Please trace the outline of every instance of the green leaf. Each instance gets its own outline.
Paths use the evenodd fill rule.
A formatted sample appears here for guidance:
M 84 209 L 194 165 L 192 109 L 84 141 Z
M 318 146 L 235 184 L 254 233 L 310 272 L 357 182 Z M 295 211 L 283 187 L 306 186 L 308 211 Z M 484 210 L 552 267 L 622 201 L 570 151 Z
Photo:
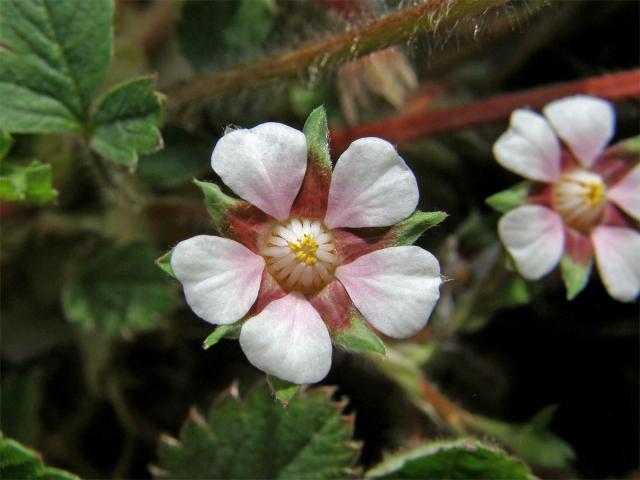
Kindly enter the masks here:
M 155 79 L 151 77 L 141 77 L 121 84 L 108 91 L 99 102 L 92 116 L 91 121 L 93 132 L 90 143 L 93 149 L 105 157 L 122 164 L 133 167 L 137 165 L 139 154 L 150 153 L 155 151 L 162 147 L 162 140 L 159 128 L 164 100 L 164 97 L 155 91 Z
M 568 300 L 572 300 L 584 289 L 587 284 L 591 274 L 593 262 L 591 258 L 585 263 L 577 262 L 568 255 L 564 255 L 561 260 L 560 264 L 561 268 L 562 278 L 565 285 L 567 298 Z
M 203 343 L 203 347 L 205 350 L 208 349 L 219 342 L 223 338 L 235 339 L 239 338 L 240 333 L 242 326 L 242 322 L 236 322 L 236 323 L 225 325 L 220 325 L 205 339 Z
M 239 54 L 249 54 L 254 50 L 256 45 L 260 45 L 267 37 L 275 24 L 277 12 L 276 0 L 240 0 L 239 4 L 230 24 L 226 27 L 223 33 L 223 37 L 228 51 L 236 52 Z
M 8 153 L 12 145 L 13 141 L 11 136 L 8 132 L 0 130 L 0 161 L 4 159 Z
M 67 0 L 63 1 L 43 0 L 3 0 L 0 10 L 0 66 L 0 129 L 10 132 L 23 133 L 35 133 L 77 131 L 83 131 L 91 102 L 103 80 L 109 65 L 111 53 L 113 4 L 112 0 Z
M 272 393 L 279 402 L 286 408 L 290 402 L 300 390 L 300 385 L 289 382 L 267 374 L 267 381 Z
M 38 430 L 38 414 L 43 399 L 43 372 L 42 368 L 35 368 L 25 373 L 15 373 L 3 375 L 2 389 L 0 391 L 0 410 L 1 428 L 4 433 L 22 442 L 31 443 L 35 440 Z M 7 325 L 3 322 L 3 326 L 6 332 Z M 6 340 L 3 336 L 3 346 Z
M 124 334 L 131 331 L 142 331 L 155 328 L 174 305 L 175 295 L 173 287 L 153 265 L 155 256 L 153 251 L 145 245 L 132 244 L 126 245 L 106 246 L 84 257 L 76 259 L 71 263 L 63 289 L 63 306 L 67 319 L 87 329 L 96 329 L 107 334 Z
M 470 479 L 512 480 L 533 478 L 529 468 L 521 462 L 495 447 L 470 439 L 436 442 L 422 445 L 405 452 L 391 456 L 375 467 L 367 472 L 366 478 L 373 479 L 459 479 L 463 480 Z
M 487 204 L 499 212 L 505 213 L 526 203 L 526 200 L 529 193 L 530 186 L 529 182 L 521 182 L 515 186 L 495 194 L 486 199 Z
M 342 346 L 348 350 L 355 352 L 371 352 L 385 355 L 386 351 L 383 343 L 377 335 L 369 329 L 365 323 L 359 315 L 353 315 L 351 318 L 351 323 L 349 328 L 337 332 L 333 339 L 335 343 Z
M 171 265 L 170 261 L 173 250 L 172 248 L 171 250 L 155 260 L 156 266 L 173 278 L 176 278 Z
M 310 160 L 319 162 L 325 168 L 331 169 L 331 162 L 328 141 L 328 126 L 325 107 L 321 106 L 313 110 L 307 119 L 303 128 L 304 133 L 307 141 L 309 156 Z
M 12 165 L 5 163 L 0 164 L 0 200 L 23 202 L 38 204 L 47 204 L 56 198 L 58 193 L 52 186 L 52 173 L 50 165 L 41 163 L 38 161 L 34 161 L 26 167 Z
M 224 479 L 228 478 L 239 479 L 259 478 L 300 480 L 311 479 L 345 478 L 352 476 L 351 468 L 358 454 L 358 448 L 351 439 L 353 432 L 353 417 L 345 417 L 341 414 L 345 403 L 335 403 L 330 400 L 332 389 L 315 389 L 299 393 L 298 397 L 286 409 L 272 397 L 267 387 L 251 391 L 245 400 L 241 401 L 229 395 L 219 403 L 213 405 L 206 420 L 194 410 L 182 428 L 179 441 L 166 437 L 158 449 L 159 466 L 153 469 L 156 478 Z
M 163 138 L 166 145 L 162 150 L 149 155 L 142 156 L 139 161 L 138 175 L 148 181 L 164 186 L 172 187 L 191 180 L 195 177 L 210 172 L 211 143 L 176 127 L 169 127 L 163 130 Z
M 392 240 L 387 246 L 400 246 L 411 245 L 428 229 L 437 225 L 446 219 L 448 215 L 444 212 L 440 211 L 428 212 L 416 211 L 408 218 L 397 224 L 392 227 Z
M 216 228 L 219 232 L 224 230 L 226 213 L 227 213 L 229 209 L 237 207 L 240 205 L 240 201 L 229 196 L 223 193 L 218 185 L 213 183 L 194 180 L 194 182 L 202 191 L 205 197 L 205 205 L 213 221 Z
M 42 461 L 38 453 L 22 445 L 14 440 L 6 438 L 0 433 L 0 478 L 16 480 L 20 479 L 29 480 L 79 480 L 79 477 L 63 470 L 45 466 Z
M 471 417 L 471 421 L 475 427 L 492 436 L 513 451 L 529 464 L 535 467 L 562 468 L 569 468 L 571 462 L 575 456 L 571 446 L 547 429 L 556 409 L 556 406 L 549 406 L 542 410 L 528 422 L 523 424 L 511 424 L 478 416 Z

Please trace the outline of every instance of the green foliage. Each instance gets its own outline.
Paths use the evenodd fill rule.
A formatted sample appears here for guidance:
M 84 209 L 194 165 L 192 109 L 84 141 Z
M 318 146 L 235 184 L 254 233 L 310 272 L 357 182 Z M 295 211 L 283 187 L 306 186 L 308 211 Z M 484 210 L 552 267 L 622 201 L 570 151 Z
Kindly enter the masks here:
M 0 478 L 15 480 L 78 480 L 79 477 L 60 469 L 45 466 L 37 453 L 14 440 L 6 438 L 0 433 Z
M 6 131 L 0 130 L 0 161 L 4 159 L 8 153 L 12 145 L 13 140 L 10 134 Z
M 513 187 L 497 193 L 487 198 L 486 203 L 497 211 L 500 212 L 505 213 L 524 204 L 529 193 L 530 183 L 525 181 L 518 184 Z
M 540 411 L 535 417 L 525 424 L 511 424 L 476 416 L 473 417 L 473 423 L 484 432 L 494 437 L 512 450 L 530 465 L 538 467 L 563 468 L 568 468 L 574 457 L 573 449 L 563 440 L 548 430 L 549 425 L 556 410 L 556 406 L 549 406 Z
M 411 216 L 392 227 L 393 235 L 393 241 L 387 246 L 398 246 L 411 245 L 427 230 L 439 224 L 447 218 L 447 213 L 439 211 L 429 212 L 416 211 Z
M 331 169 L 331 160 L 329 151 L 328 138 L 329 133 L 328 128 L 326 111 L 323 105 L 313 110 L 307 119 L 304 125 L 303 130 L 306 138 L 309 155 L 309 160 L 318 162 L 325 168 Z
M 148 246 L 136 244 L 103 247 L 89 256 L 75 259 L 70 266 L 63 290 L 63 305 L 67 319 L 87 329 L 96 329 L 104 333 L 112 335 L 134 331 L 141 331 L 155 328 L 174 305 L 175 293 L 172 285 L 166 281 L 153 265 L 155 254 Z
M 528 479 L 534 478 L 528 467 L 518 460 L 508 455 L 498 448 L 473 440 L 462 439 L 454 441 L 435 442 L 416 447 L 409 451 L 391 456 L 366 473 L 366 478 L 373 479 L 458 479 L 463 480 L 470 479 L 505 480 Z
M 586 262 L 578 262 L 574 260 L 568 255 L 564 255 L 560 264 L 563 282 L 565 284 L 567 299 L 572 300 L 584 289 L 587 284 L 591 274 L 593 261 L 590 259 Z
M 179 441 L 174 439 L 164 439 L 158 450 L 159 466 L 153 470 L 156 478 L 224 479 L 229 478 L 310 479 L 343 478 L 351 476 L 350 469 L 358 454 L 358 449 L 351 440 L 353 432 L 353 418 L 341 416 L 344 405 L 330 401 L 332 391 L 328 389 L 316 389 L 300 393 L 297 399 L 286 408 L 273 399 L 266 388 L 253 389 L 243 401 L 228 395 L 220 402 L 212 406 L 207 419 L 202 418 L 194 409 L 182 428 Z
M 23 202 L 37 204 L 46 204 L 51 202 L 57 197 L 58 193 L 52 186 L 52 175 L 51 166 L 34 160 L 29 166 L 18 166 L 5 163 L 0 164 L 0 200 Z
M 177 127 L 168 127 L 163 130 L 163 137 L 166 144 L 164 149 L 149 155 L 141 156 L 137 173 L 141 178 L 162 186 L 172 187 L 191 180 L 196 177 L 210 172 L 210 159 L 212 148 L 212 143 Z
M 38 421 L 37 414 L 41 404 L 42 394 L 42 381 L 43 373 L 42 369 L 38 368 L 25 373 L 16 373 L 12 375 L 3 376 L 3 383 L 0 392 L 0 431 L 19 441 L 31 444 L 35 439 L 38 428 Z
M 216 344 L 223 338 L 235 339 L 239 338 L 240 333 L 242 326 L 242 322 L 236 322 L 236 323 L 225 325 L 220 325 L 205 339 L 203 343 L 203 347 L 205 350 L 208 349 Z
M 124 83 L 115 87 L 106 93 L 96 107 L 91 120 L 94 131 L 91 141 L 91 146 L 102 155 L 116 162 L 132 167 L 136 167 L 139 153 L 151 153 L 162 146 L 162 140 L 158 127 L 161 118 L 162 106 L 164 102 L 163 97 L 154 91 L 155 79 L 151 77 L 142 77 Z
M 289 403 L 296 395 L 300 390 L 300 385 L 289 382 L 267 374 L 267 381 L 273 395 L 284 407 L 287 407 Z
M 354 314 L 351 318 L 351 323 L 348 329 L 339 330 L 332 340 L 337 344 L 353 352 L 371 352 L 384 355 L 386 352 L 384 344 L 376 334 L 367 327 L 360 315 Z
M 224 229 L 226 212 L 231 208 L 237 207 L 240 203 L 240 201 L 229 196 L 222 192 L 219 186 L 213 183 L 194 180 L 194 182 L 203 192 L 205 199 L 205 204 L 216 228 L 219 232 Z
M 83 131 L 91 102 L 105 75 L 110 62 L 111 48 L 111 24 L 113 13 L 113 4 L 111 0 L 70 0 L 62 2 L 55 2 L 48 0 L 3 0 L 0 10 L 0 39 L 6 47 L 0 50 L 0 129 L 18 133 L 41 133 L 48 132 Z

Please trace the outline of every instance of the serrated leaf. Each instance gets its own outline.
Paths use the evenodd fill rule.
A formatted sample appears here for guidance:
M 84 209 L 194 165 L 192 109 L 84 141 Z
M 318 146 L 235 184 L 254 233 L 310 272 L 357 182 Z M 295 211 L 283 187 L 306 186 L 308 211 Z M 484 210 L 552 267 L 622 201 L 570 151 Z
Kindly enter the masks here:
M 205 350 L 208 349 L 219 342 L 223 338 L 235 339 L 239 338 L 240 333 L 242 326 L 242 322 L 236 322 L 236 323 L 225 325 L 220 325 L 205 339 L 203 343 L 203 347 Z
M 586 262 L 581 263 L 574 260 L 568 255 L 564 255 L 561 260 L 560 264 L 561 268 L 562 278 L 565 285 L 567 299 L 572 300 L 584 289 L 587 284 L 591 274 L 593 261 L 590 259 Z
M 111 24 L 113 13 L 113 4 L 111 0 L 67 0 L 63 1 L 41 0 L 3 0 L 0 12 L 0 64 L 0 129 L 10 132 L 23 133 L 82 131 L 92 99 L 104 79 L 110 61 L 112 38 Z
M 300 385 L 289 382 L 267 374 L 267 381 L 273 395 L 284 407 L 287 407 L 289 403 L 296 395 L 300 390 Z
M 303 130 L 306 138 L 310 161 L 316 161 L 326 168 L 331 169 L 331 162 L 328 141 L 328 126 L 325 107 L 321 106 L 313 110 L 307 119 L 304 125 Z
M 383 343 L 377 335 L 367 327 L 365 323 L 359 315 L 352 315 L 351 322 L 349 328 L 338 330 L 333 339 L 335 343 L 342 346 L 348 350 L 355 352 L 371 352 L 385 355 L 386 351 Z
M 515 208 L 525 204 L 529 193 L 530 186 L 529 182 L 521 182 L 513 187 L 497 193 L 487 198 L 486 203 L 497 211 L 503 213 L 505 213 Z
M 147 246 L 138 244 L 106 246 L 86 257 L 78 258 L 71 263 L 63 289 L 63 307 L 68 320 L 88 329 L 95 329 L 110 335 L 132 331 L 143 331 L 155 328 L 174 305 L 175 296 L 173 286 L 162 275 L 153 264 L 155 256 L 153 251 Z
M 367 472 L 366 478 L 373 479 L 459 479 L 463 480 L 470 479 L 512 480 L 533 478 L 529 468 L 521 462 L 495 447 L 470 439 L 436 442 L 419 446 L 409 451 L 391 456 L 375 467 Z
M 137 165 L 139 154 L 150 153 L 155 151 L 162 147 L 162 140 L 159 128 L 162 114 L 163 97 L 155 91 L 155 79 L 151 77 L 143 77 L 128 81 L 109 90 L 101 99 L 92 115 L 91 122 L 93 132 L 90 142 L 92 148 L 105 157 L 119 163 L 133 167 Z
M 225 479 L 229 478 L 240 479 L 258 478 L 303 480 L 308 479 L 345 478 L 350 476 L 348 470 L 354 462 L 358 452 L 351 440 L 353 432 L 353 418 L 342 416 L 342 405 L 330 401 L 331 389 L 316 389 L 303 392 L 285 409 L 272 397 L 268 389 L 263 387 L 252 391 L 243 402 L 228 395 L 221 403 L 212 405 L 207 420 L 194 412 L 182 428 L 179 441 L 171 439 L 161 443 L 158 453 L 159 468 L 154 469 L 156 478 Z
M 440 211 L 428 212 L 416 211 L 411 216 L 392 227 L 391 237 L 392 239 L 388 246 L 400 246 L 411 245 L 428 229 L 437 225 L 446 219 L 448 215 L 444 212 Z
M 163 130 L 163 136 L 165 147 L 161 150 L 152 154 L 143 156 L 139 159 L 138 174 L 141 178 L 159 185 L 171 187 L 190 181 L 195 177 L 210 172 L 210 159 L 212 147 L 210 142 L 176 127 L 168 127 Z
M 8 153 L 12 145 L 13 141 L 11 136 L 8 132 L 0 130 L 0 161 L 4 159 Z
M 79 480 L 79 477 L 61 469 L 45 466 L 37 453 L 14 440 L 6 438 L 0 433 L 0 478 L 16 480 L 20 479 L 29 480 Z
M 160 257 L 156 259 L 154 263 L 164 272 L 173 278 L 176 278 L 171 265 L 170 261 L 173 250 L 172 249 Z
M 45 204 L 50 202 L 56 198 L 58 193 L 52 186 L 52 175 L 51 166 L 34 160 L 29 166 L 18 166 L 5 163 L 0 164 L 0 200 L 23 202 L 37 204 Z
M 229 196 L 223 193 L 218 185 L 213 183 L 194 180 L 194 182 L 203 192 L 205 199 L 205 204 L 215 226 L 218 231 L 223 231 L 225 222 L 225 217 L 228 210 L 239 206 L 240 201 Z

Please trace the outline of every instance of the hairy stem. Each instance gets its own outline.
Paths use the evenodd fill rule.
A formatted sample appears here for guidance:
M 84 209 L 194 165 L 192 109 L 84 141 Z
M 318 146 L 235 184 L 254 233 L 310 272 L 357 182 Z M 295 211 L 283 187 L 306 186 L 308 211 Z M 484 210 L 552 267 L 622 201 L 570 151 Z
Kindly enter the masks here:
M 509 0 L 424 0 L 418 4 L 302 47 L 273 57 L 261 59 L 253 63 L 239 66 L 228 70 L 199 77 L 188 83 L 166 87 L 165 92 L 170 97 L 169 110 L 175 114 L 192 104 L 245 88 L 262 85 L 271 81 L 289 78 L 302 74 L 312 75 L 320 69 L 335 68 L 345 62 L 397 43 L 407 41 L 418 35 L 452 27 L 462 20 L 478 16 L 495 7 L 507 3 Z
M 527 107 L 538 109 L 553 100 L 567 96 L 579 94 L 591 95 L 611 100 L 617 100 L 640 96 L 640 70 L 631 70 L 618 73 L 588 78 L 571 82 L 560 83 L 492 97 L 438 110 L 414 112 L 351 128 L 339 129 L 332 129 L 330 133 L 332 152 L 335 156 L 344 151 L 352 141 L 358 138 L 372 136 L 383 138 L 393 143 L 412 141 L 427 136 L 505 119 L 516 109 Z M 416 98 L 412 102 L 424 102 L 424 99 Z

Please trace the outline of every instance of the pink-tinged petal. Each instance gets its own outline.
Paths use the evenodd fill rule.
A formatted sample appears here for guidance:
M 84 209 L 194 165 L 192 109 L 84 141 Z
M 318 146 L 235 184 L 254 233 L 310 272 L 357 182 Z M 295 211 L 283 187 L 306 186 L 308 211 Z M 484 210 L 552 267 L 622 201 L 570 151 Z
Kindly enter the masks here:
M 325 223 L 329 228 L 348 227 L 378 227 L 392 225 L 407 217 L 415 210 L 419 196 L 416 179 L 409 168 L 390 143 L 378 138 L 363 138 L 353 142 L 350 146 L 340 157 L 334 169 L 329 194 Z
M 544 117 L 532 111 L 521 109 L 513 112 L 510 118 L 510 128 L 499 137 L 493 147 L 493 152 L 497 162 L 505 168 L 528 179 L 545 182 L 553 182 L 558 179 L 561 173 L 561 154 L 559 142 L 555 134 Z
M 559 215 L 553 211 L 545 207 L 537 205 L 525 205 L 512 210 L 502 216 L 499 222 L 498 229 L 500 237 L 507 250 L 514 260 L 519 271 L 523 277 L 531 280 L 538 279 L 552 270 L 558 263 L 563 253 L 564 245 L 564 225 Z
M 351 263 L 338 267 L 335 274 L 346 289 L 353 302 L 368 322 L 385 335 L 397 338 L 406 338 L 415 334 L 425 326 L 439 297 L 439 288 L 441 283 L 440 268 L 437 259 L 427 251 L 415 246 L 391 247 L 364 255 Z
M 299 191 L 305 174 L 307 162 L 307 146 L 304 134 L 290 127 L 277 123 L 265 123 L 248 130 L 242 129 L 231 131 L 219 140 L 212 154 L 211 163 L 214 170 L 237 195 L 279 220 L 288 218 L 292 205 Z
M 554 101 L 547 105 L 543 111 L 556 132 L 564 141 L 584 167 L 590 167 L 607 145 L 613 136 L 615 125 L 615 112 L 611 103 L 598 98 L 582 95 L 578 95 Z
M 591 237 L 594 244 L 597 264 L 602 280 L 608 292 L 614 299 L 624 302 L 634 301 L 640 292 L 640 233 L 628 228 L 601 226 L 592 231 Z
M 328 330 L 317 312 L 301 293 L 293 292 L 285 297 L 272 302 L 259 314 L 251 318 L 243 324 L 239 340 L 242 349 L 250 362 L 260 370 L 284 380 L 298 384 L 313 383 L 320 381 L 328 374 L 331 365 L 332 345 Z
M 319 314 L 327 327 L 332 334 L 349 327 L 351 323 L 351 318 L 355 311 L 352 301 L 342 284 L 338 281 L 334 281 L 325 286 L 321 291 L 309 297 L 309 301 Z
M 608 196 L 614 202 L 624 211 L 637 220 L 640 220 L 640 164 L 637 164 L 628 174 L 612 187 L 609 189 Z
M 235 241 L 219 237 L 201 235 L 181 242 L 175 247 L 171 256 L 171 266 L 177 279 L 182 283 L 187 303 L 198 316 L 212 324 L 230 324 L 242 318 L 250 309 L 257 297 L 264 268 L 264 259 Z

